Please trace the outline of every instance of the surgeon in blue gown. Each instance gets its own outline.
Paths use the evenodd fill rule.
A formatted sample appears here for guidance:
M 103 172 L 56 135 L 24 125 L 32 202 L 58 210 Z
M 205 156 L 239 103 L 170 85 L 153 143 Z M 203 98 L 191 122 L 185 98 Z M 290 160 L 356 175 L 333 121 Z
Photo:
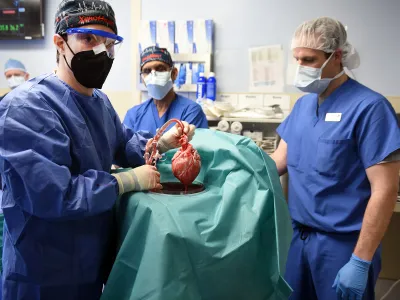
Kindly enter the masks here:
M 141 52 L 141 76 L 147 88 L 150 99 L 130 109 L 127 113 L 124 120 L 124 124 L 135 131 L 142 130 L 148 131 L 154 135 L 158 129 L 170 119 L 175 118 L 189 123 L 194 125 L 198 128 L 208 128 L 208 123 L 205 115 L 200 105 L 189 99 L 175 93 L 173 85 L 178 74 L 178 70 L 174 66 L 170 53 L 165 49 L 154 46 L 150 46 Z
M 289 209 L 293 221 L 294 233 L 288 257 L 285 278 L 294 290 L 291 299 L 295 300 L 374 299 L 374 287 L 381 267 L 380 244 L 391 218 L 397 198 L 400 162 L 400 132 L 394 111 L 387 99 L 378 93 L 349 78 L 343 68 L 355 69 L 360 61 L 357 52 L 348 42 L 345 28 L 339 21 L 329 18 L 320 18 L 303 23 L 295 32 L 292 44 L 293 55 L 298 63 L 295 85 L 302 91 L 309 93 L 298 100 L 289 116 L 277 129 L 282 139 L 273 156 L 280 174 L 289 173 Z
M 102 87 L 115 57 L 116 49 L 123 39 L 118 34 L 114 13 L 110 5 L 103 1 L 94 0 L 86 7 L 87 1 L 79 0 L 75 1 L 63 0 L 56 13 L 54 43 L 57 49 L 58 65 L 57 73 L 40 76 L 25 83 L 10 92 L 0 104 L 0 170 L 2 177 L 3 197 L 1 207 L 5 216 L 2 287 L 3 300 L 74 300 L 79 299 L 92 300 L 99 299 L 111 266 L 113 250 L 113 208 L 118 196 L 125 192 L 138 191 L 160 188 L 160 175 L 154 166 L 144 165 L 143 156 L 151 134 L 137 133 L 122 125 L 107 96 L 97 88 Z M 182 131 L 175 126 L 162 137 L 164 151 L 176 147 Z M 111 166 L 114 162 L 121 166 L 134 168 L 118 174 L 110 175 Z M 194 128 L 185 123 L 185 131 L 191 138 Z

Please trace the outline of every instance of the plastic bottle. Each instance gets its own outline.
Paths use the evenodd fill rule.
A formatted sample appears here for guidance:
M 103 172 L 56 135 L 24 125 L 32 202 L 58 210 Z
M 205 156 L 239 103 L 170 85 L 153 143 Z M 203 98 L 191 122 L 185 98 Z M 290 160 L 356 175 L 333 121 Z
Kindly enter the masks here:
M 196 98 L 199 99 L 204 99 L 206 96 L 206 79 L 203 72 L 202 71 L 199 75 L 197 83 L 197 89 Z
M 186 83 L 186 64 L 182 64 L 181 63 L 179 72 L 178 77 L 178 79 L 179 87 L 184 84 Z
M 216 82 L 215 73 L 211 72 L 208 79 L 207 80 L 206 94 L 206 98 L 211 100 L 214 101 L 216 100 L 216 90 L 217 92 Z

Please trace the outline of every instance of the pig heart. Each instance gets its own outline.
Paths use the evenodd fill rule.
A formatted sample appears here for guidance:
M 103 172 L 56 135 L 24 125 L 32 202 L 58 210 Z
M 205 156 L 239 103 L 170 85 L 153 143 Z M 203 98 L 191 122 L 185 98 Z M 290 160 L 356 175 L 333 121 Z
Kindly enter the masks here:
M 187 187 L 189 185 L 193 182 L 198 175 L 200 171 L 201 165 L 201 160 L 200 156 L 197 151 L 193 148 L 191 144 L 187 143 L 180 148 L 175 154 L 172 160 L 172 171 L 175 177 Z

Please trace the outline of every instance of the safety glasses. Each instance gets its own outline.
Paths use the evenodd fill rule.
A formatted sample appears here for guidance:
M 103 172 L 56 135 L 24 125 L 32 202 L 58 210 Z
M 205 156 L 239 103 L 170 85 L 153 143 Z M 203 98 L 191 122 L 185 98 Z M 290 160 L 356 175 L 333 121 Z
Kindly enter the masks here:
M 107 51 L 108 56 L 114 59 L 123 41 L 122 37 L 109 32 L 104 31 L 95 29 L 85 28 L 71 28 L 66 30 L 66 34 L 68 35 L 68 40 L 73 40 L 78 43 L 82 45 L 86 48 L 97 49 L 102 49 L 102 51 Z
M 140 74 L 142 77 L 146 77 L 150 74 L 154 72 L 155 72 L 155 75 L 160 74 L 158 73 L 168 72 L 172 70 L 172 69 L 173 68 L 162 65 L 159 65 L 152 68 L 144 68 L 140 73 Z

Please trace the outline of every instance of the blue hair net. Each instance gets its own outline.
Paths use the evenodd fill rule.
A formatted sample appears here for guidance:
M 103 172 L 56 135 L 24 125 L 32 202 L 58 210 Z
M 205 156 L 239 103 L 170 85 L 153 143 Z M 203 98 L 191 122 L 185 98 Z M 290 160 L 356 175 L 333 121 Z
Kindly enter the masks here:
M 20 61 L 13 59 L 9 59 L 6 63 L 4 72 L 6 72 L 10 70 L 19 70 L 25 72 L 26 72 L 26 67 L 25 69 L 24 63 L 23 65 Z

